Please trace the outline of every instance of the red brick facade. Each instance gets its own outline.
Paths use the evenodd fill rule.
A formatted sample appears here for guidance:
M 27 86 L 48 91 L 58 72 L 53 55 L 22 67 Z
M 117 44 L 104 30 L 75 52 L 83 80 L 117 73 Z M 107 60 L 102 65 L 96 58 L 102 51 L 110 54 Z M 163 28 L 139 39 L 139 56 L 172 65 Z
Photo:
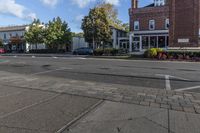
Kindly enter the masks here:
M 140 29 L 138 30 L 149 30 L 149 20 L 155 20 L 155 30 L 163 30 L 167 29 L 165 27 L 165 20 L 169 18 L 169 10 L 168 6 L 163 6 L 159 7 L 151 7 L 139 8 L 131 9 L 130 12 L 130 25 L 131 31 L 134 31 L 134 21 L 139 21 L 140 23 Z
M 200 1 L 198 0 L 170 0 L 170 29 L 169 33 L 170 37 L 170 47 L 200 47 L 199 38 L 200 19 Z
M 166 4 L 162 6 L 157 6 L 151 5 L 146 7 L 140 8 L 139 9 L 137 5 L 134 4 L 138 4 L 138 0 L 132 0 L 132 7 L 129 11 L 130 19 L 130 29 L 134 34 L 134 21 L 139 21 L 139 30 L 136 31 L 149 31 L 149 20 L 155 20 L 155 27 L 154 32 L 158 31 L 167 30 L 166 27 L 166 19 L 169 19 L 170 23 L 169 30 L 169 47 L 200 47 L 200 42 L 199 38 L 200 30 L 200 0 L 166 0 Z

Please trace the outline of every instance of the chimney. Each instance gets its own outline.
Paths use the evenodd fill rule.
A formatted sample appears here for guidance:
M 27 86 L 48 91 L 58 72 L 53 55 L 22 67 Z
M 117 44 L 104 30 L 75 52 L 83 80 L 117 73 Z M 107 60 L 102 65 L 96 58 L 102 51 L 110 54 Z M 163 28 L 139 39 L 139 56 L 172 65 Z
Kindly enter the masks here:
M 132 9 L 134 9 L 138 8 L 138 0 L 132 0 Z

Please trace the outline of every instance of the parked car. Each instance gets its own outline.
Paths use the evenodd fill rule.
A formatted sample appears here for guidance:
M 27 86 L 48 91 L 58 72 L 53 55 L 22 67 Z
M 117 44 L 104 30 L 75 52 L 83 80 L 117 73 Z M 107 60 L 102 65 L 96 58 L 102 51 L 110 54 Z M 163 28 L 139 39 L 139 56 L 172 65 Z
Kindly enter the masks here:
M 4 48 L 0 48 L 0 54 L 6 53 L 6 50 Z
M 81 48 L 79 48 L 74 50 L 73 53 L 75 55 L 92 55 L 93 53 L 93 49 L 85 47 Z

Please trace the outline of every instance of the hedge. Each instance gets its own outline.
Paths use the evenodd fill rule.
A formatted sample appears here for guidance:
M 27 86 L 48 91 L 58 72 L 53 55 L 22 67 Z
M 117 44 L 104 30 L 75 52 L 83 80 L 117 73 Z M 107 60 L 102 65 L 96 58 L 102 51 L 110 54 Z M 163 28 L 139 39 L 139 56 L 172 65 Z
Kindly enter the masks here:
M 52 49 L 36 49 L 32 50 L 29 50 L 29 53 L 37 53 L 42 54 L 55 53 L 64 53 L 67 51 L 64 49 L 58 49 L 60 50 Z
M 156 58 L 162 60 L 167 60 L 165 59 L 174 60 L 191 60 L 200 61 L 200 51 L 164 51 L 160 49 L 159 49 L 154 48 L 150 49 L 146 51 L 145 50 L 144 57 L 149 58 Z
M 114 48 L 106 48 L 104 49 L 95 49 L 94 51 L 94 55 L 99 56 L 105 55 L 108 56 L 112 55 L 113 56 L 117 55 L 119 52 L 119 50 Z

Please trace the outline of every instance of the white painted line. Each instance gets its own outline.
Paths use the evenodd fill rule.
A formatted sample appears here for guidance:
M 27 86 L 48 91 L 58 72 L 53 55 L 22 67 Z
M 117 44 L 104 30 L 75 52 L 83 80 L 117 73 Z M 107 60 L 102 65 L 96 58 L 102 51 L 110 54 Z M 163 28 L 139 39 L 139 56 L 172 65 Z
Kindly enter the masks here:
M 37 58 L 34 56 L 32 56 L 32 58 Z
M 188 79 L 175 76 L 169 76 L 176 79 L 187 81 L 191 81 Z
M 15 58 L 17 58 L 17 56 L 12 56 Z
M 25 80 L 29 82 L 31 82 L 37 80 L 39 78 L 26 78 Z
M 171 90 L 170 77 L 169 75 L 165 75 L 166 86 L 166 90 Z
M 52 58 L 57 59 L 59 57 L 54 57 Z
M 79 59 L 86 60 L 87 58 L 80 57 Z
M 52 72 L 66 70 L 70 70 L 74 68 L 62 68 L 58 69 L 52 70 L 40 72 L 32 74 L 31 73 L 32 76 L 37 75 L 48 73 Z
M 166 88 L 164 89 L 169 90 L 173 90 L 171 88 L 170 77 L 172 76 L 168 75 L 160 74 L 156 74 L 156 76 L 160 76 L 165 77 L 165 86 Z
M 196 89 L 200 89 L 200 86 L 195 86 L 191 87 L 185 88 L 174 90 L 177 91 L 183 91 Z
M 18 109 L 14 111 L 0 116 L 0 119 L 2 119 L 17 113 L 27 109 L 41 104 L 49 101 L 52 100 L 57 97 L 61 95 L 60 94 L 56 94 L 58 95 L 55 95 L 51 97 L 44 100 L 42 100 L 38 102 L 32 104 L 19 109 Z

